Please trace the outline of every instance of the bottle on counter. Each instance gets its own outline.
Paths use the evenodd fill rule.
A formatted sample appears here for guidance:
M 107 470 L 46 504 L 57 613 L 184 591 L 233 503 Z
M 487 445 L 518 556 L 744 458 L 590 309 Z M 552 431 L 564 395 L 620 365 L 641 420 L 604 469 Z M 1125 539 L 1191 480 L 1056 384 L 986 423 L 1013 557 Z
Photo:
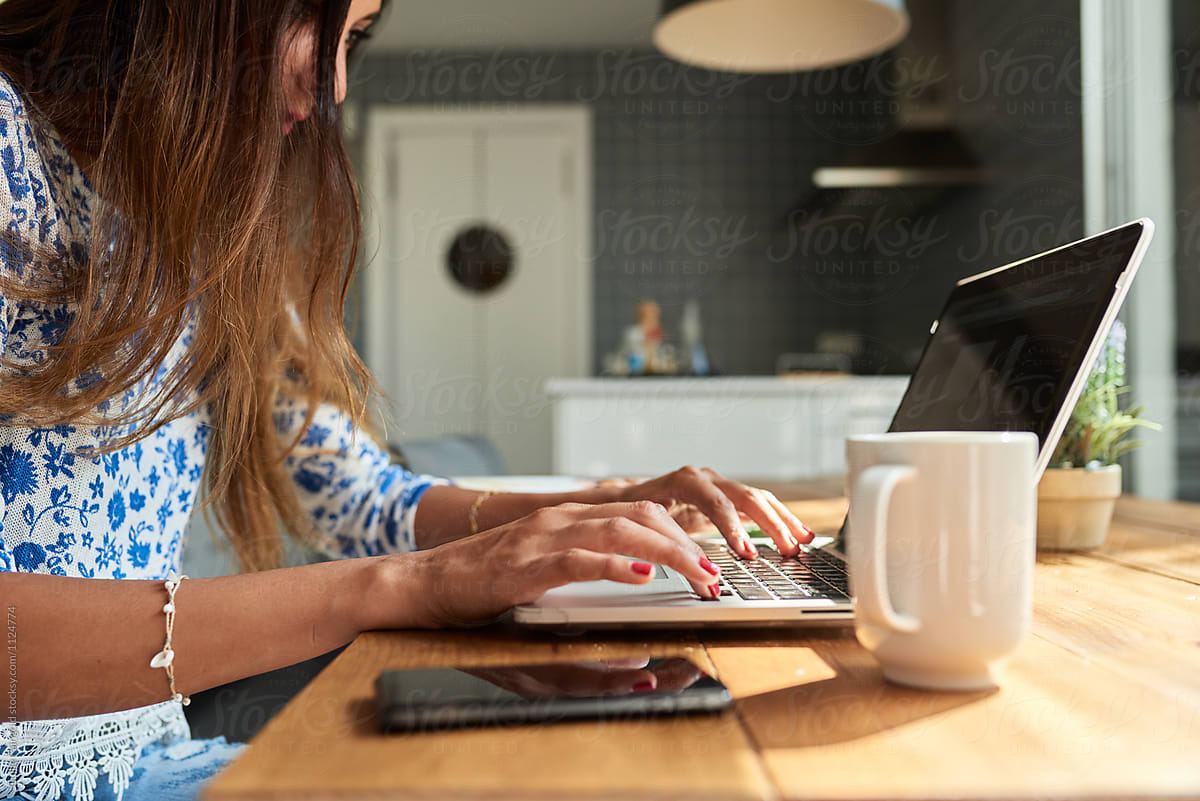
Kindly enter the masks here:
M 710 371 L 706 352 L 702 340 L 699 303 L 695 299 L 691 299 L 685 305 L 682 316 L 681 325 L 681 339 L 683 350 L 683 357 L 691 374 L 699 376 L 707 376 Z
M 640 326 L 634 325 L 626 329 L 623 351 L 625 355 L 628 369 L 626 374 L 635 376 L 645 373 L 647 362 L 646 346 L 644 333 Z
M 661 313 L 659 305 L 653 300 L 647 299 L 639 302 L 635 310 L 636 326 L 641 332 L 641 338 L 644 360 L 644 372 L 648 374 L 658 374 L 663 373 L 660 356 L 659 349 L 663 341 L 663 332 L 660 321 Z

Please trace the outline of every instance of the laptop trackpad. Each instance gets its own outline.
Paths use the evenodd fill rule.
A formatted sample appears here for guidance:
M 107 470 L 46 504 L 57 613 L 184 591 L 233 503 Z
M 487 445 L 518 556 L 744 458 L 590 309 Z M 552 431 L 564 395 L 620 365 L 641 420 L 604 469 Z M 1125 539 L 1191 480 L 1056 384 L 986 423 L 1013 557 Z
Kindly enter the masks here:
M 687 581 L 678 573 L 664 569 L 661 565 L 655 565 L 655 574 L 650 582 L 637 585 L 605 580 L 572 583 L 552 589 L 543 595 L 534 606 L 586 606 L 641 605 L 650 602 L 696 600 L 696 596 Z

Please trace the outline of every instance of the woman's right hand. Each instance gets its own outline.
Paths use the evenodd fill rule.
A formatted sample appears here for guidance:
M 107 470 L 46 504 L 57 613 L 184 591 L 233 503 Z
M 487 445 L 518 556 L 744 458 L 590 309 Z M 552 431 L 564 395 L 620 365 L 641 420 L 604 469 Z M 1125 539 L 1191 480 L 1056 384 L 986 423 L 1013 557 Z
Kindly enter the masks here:
M 391 555 L 380 563 L 386 580 L 374 601 L 390 605 L 378 617 L 380 628 L 445 627 L 470 624 L 491 619 L 513 606 L 534 601 L 549 589 L 572 582 L 606 579 L 631 584 L 645 584 L 653 579 L 653 564 L 667 565 L 687 578 L 701 598 L 716 598 L 717 569 L 662 505 L 648 500 L 624 503 L 589 504 L 569 503 L 545 508 L 501 526 L 424 551 Z

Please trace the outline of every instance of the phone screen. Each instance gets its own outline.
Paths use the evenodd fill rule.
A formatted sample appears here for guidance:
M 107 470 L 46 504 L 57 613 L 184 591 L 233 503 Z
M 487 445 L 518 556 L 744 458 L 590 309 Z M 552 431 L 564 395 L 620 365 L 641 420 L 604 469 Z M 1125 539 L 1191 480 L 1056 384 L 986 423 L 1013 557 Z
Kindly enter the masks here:
M 398 670 L 383 671 L 376 682 L 380 717 L 384 730 L 414 730 L 467 726 L 542 723 L 588 718 L 629 719 L 652 715 L 715 711 L 728 707 L 731 699 L 725 687 L 686 658 L 646 659 L 600 662 L 549 663 L 508 666 Z

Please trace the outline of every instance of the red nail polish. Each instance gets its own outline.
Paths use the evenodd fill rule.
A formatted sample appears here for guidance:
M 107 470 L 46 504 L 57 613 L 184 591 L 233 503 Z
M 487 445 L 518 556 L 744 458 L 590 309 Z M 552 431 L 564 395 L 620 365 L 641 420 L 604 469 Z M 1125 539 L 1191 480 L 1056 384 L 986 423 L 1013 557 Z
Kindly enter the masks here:
M 807 526 L 802 524 L 802 527 L 807 534 L 811 537 L 815 537 L 815 532 Z
M 719 575 L 721 571 L 719 567 L 706 557 L 701 557 L 699 563 L 702 568 L 713 575 Z
M 647 563 L 635 562 L 631 566 L 633 572 L 642 575 L 650 575 L 653 571 L 653 565 Z
M 716 599 L 720 597 L 720 589 L 719 584 L 714 583 L 708 588 L 712 598 Z
M 640 692 L 651 691 L 655 689 L 654 683 L 650 681 L 643 681 L 633 685 L 633 691 Z

